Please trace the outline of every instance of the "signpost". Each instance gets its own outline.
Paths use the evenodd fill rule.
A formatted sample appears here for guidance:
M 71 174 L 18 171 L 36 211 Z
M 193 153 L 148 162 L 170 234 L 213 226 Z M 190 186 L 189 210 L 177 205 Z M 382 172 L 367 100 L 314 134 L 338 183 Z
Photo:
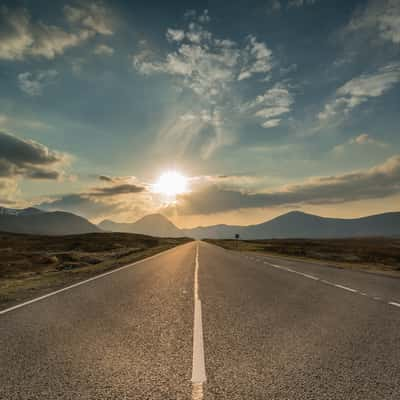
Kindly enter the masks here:
M 240 238 L 240 234 L 236 233 L 235 235 L 236 243 L 236 248 L 238 248 L 238 241 Z

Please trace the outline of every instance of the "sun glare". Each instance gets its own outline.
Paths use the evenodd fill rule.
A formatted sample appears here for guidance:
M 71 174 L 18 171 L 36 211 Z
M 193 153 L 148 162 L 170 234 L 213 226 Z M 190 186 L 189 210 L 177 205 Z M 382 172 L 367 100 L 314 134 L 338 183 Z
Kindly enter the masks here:
M 160 176 L 158 180 L 155 184 L 153 189 L 155 193 L 160 193 L 168 197 L 175 197 L 176 195 L 184 193 L 188 191 L 188 181 L 186 177 L 176 171 L 167 171 Z

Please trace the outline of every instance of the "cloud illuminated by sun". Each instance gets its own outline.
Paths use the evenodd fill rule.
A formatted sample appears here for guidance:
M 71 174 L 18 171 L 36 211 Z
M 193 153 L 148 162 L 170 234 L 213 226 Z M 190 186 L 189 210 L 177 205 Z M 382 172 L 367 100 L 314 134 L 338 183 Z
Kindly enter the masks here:
M 153 192 L 161 194 L 169 198 L 175 198 L 177 195 L 185 193 L 189 191 L 188 184 L 188 178 L 176 171 L 172 170 L 165 172 L 160 176 L 158 180 L 153 186 Z

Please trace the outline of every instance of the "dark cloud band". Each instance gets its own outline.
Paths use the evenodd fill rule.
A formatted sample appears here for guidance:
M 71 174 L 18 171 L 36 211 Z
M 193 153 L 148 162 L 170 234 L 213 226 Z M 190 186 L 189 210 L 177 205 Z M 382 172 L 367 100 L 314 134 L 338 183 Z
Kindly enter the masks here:
M 200 190 L 180 196 L 177 208 L 178 213 L 182 215 L 199 214 L 209 214 L 247 208 L 261 208 L 288 205 L 305 204 L 335 204 L 360 200 L 383 198 L 400 192 L 400 156 L 396 156 L 389 159 L 384 163 L 371 169 L 337 176 L 314 178 L 298 184 L 289 185 L 275 191 L 260 193 L 250 193 L 238 190 L 228 189 L 216 184 L 210 185 Z
M 30 140 L 21 139 L 7 133 L 0 131 L 0 177 L 11 178 L 18 176 L 23 176 L 32 179 L 56 179 L 61 175 L 58 166 L 66 161 L 66 157 L 64 154 L 51 150 L 44 145 Z

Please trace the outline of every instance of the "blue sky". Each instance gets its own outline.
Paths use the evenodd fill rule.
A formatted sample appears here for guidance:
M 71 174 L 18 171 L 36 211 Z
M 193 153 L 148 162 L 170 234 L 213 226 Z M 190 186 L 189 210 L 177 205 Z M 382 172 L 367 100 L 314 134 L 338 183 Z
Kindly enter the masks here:
M 350 217 L 398 209 L 400 185 L 400 106 L 400 0 L 368 1 L 285 0 L 255 1 L 108 2 L 40 1 L 0 2 L 0 201 L 7 206 L 39 205 L 48 209 L 65 209 L 94 219 L 133 220 L 150 212 L 163 212 L 180 226 L 225 222 L 246 224 L 261 221 L 295 208 L 326 215 Z M 150 189 L 161 173 L 174 168 L 189 178 L 190 191 L 177 197 L 171 205 Z

